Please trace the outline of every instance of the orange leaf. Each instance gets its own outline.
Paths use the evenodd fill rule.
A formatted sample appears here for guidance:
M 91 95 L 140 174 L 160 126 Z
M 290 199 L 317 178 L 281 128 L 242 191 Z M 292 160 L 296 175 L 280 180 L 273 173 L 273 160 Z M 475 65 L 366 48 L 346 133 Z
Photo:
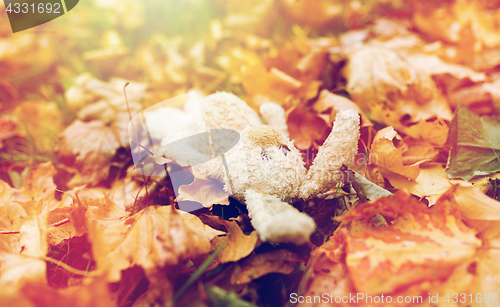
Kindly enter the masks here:
M 317 100 L 313 105 L 313 109 L 319 113 L 330 113 L 330 118 L 329 123 L 332 124 L 334 120 L 337 113 L 341 110 L 353 109 L 359 113 L 361 117 L 361 127 L 365 127 L 374 126 L 371 122 L 362 111 L 359 106 L 349 99 L 342 96 L 338 95 L 332 93 L 327 90 L 322 90 Z
M 249 255 L 256 247 L 259 241 L 256 231 L 252 231 L 249 235 L 245 235 L 239 226 L 235 221 L 228 221 L 218 217 L 204 215 L 200 218 L 207 224 L 216 229 L 223 229 L 227 232 L 226 236 L 214 237 L 211 242 L 212 250 L 214 250 L 221 244 L 225 244 L 216 258 L 217 262 L 220 263 L 235 262 Z
M 293 109 L 288 115 L 287 122 L 291 140 L 293 140 L 296 147 L 301 150 L 305 150 L 309 148 L 313 145 L 317 148 L 321 145 L 328 136 L 330 132 L 331 128 L 326 124 L 324 120 L 315 113 L 299 107 Z
M 150 206 L 127 219 L 111 225 L 104 229 L 94 222 L 89 225 L 89 238 L 92 243 L 92 251 L 97 263 L 98 270 L 106 272 L 108 281 L 120 281 L 121 271 L 137 265 L 142 267 L 146 271 L 168 265 L 176 265 L 184 260 L 210 252 L 210 240 L 204 235 L 194 230 L 183 220 L 182 216 L 171 207 L 164 206 L 158 207 Z
M 312 256 L 311 263 L 318 265 L 332 264 L 335 271 L 345 266 L 348 271 L 342 270 L 346 276 L 345 281 L 329 288 L 329 293 L 336 295 L 348 295 L 349 291 L 374 295 L 390 295 L 403 291 L 410 291 L 415 294 L 426 295 L 431 290 L 426 288 L 429 283 L 438 282 L 447 279 L 452 271 L 459 265 L 472 257 L 481 245 L 474 232 L 461 222 L 459 210 L 454 202 L 452 192 L 440 198 L 436 205 L 430 208 L 419 202 L 408 193 L 400 191 L 391 196 L 357 206 L 340 219 L 344 221 L 368 221 L 377 214 L 394 219 L 390 225 L 382 228 L 367 228 L 351 233 L 344 229 L 332 236 L 330 243 L 318 249 Z M 330 266 L 313 267 L 314 271 L 328 271 Z M 325 256 L 331 261 L 319 263 L 315 258 Z M 306 294 L 321 290 L 306 287 Z M 307 279 L 301 283 L 307 285 Z
M 403 165 L 403 148 L 394 146 L 394 141 L 398 141 L 402 142 L 402 139 L 392 127 L 386 127 L 378 132 L 375 136 L 372 145 L 371 144 L 372 155 L 375 164 L 390 171 L 414 180 L 417 178 L 420 171 L 418 164 L 409 165 L 407 166 Z

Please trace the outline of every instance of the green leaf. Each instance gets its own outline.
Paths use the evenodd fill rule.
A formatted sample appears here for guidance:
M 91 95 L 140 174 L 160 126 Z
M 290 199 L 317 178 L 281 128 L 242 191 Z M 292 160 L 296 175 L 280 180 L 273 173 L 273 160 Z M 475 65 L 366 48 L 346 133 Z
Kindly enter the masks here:
M 215 286 L 206 285 L 205 287 L 208 295 L 211 301 L 213 306 L 228 307 L 256 307 L 255 305 L 248 302 L 244 300 L 240 299 L 236 293 L 232 291 L 228 292 L 223 289 L 219 287 Z
M 485 175 L 500 171 L 500 122 L 499 118 L 487 116 L 480 116 L 466 107 L 462 106 L 456 109 L 454 116 L 450 124 L 450 128 L 446 145 L 451 147 L 449 154 L 446 173 L 449 178 L 461 178 L 467 181 L 476 175 Z

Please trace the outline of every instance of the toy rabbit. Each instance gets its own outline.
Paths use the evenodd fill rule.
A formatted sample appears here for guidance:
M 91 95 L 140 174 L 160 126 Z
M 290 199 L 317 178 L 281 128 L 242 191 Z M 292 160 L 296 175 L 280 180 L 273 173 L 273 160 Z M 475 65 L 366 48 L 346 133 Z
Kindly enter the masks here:
M 207 129 L 232 129 L 242 133 L 239 142 L 230 150 L 225 155 L 227 169 L 224 169 L 221 157 L 194 167 L 194 169 L 207 177 L 219 180 L 224 183 L 224 189 L 239 201 L 247 206 L 252 225 L 257 231 L 262 241 L 282 243 L 290 242 L 299 245 L 308 241 L 316 226 L 314 220 L 306 214 L 301 212 L 288 203 L 298 199 L 306 200 L 334 188 L 343 177 L 339 171 L 342 164 L 351 165 L 356 154 L 359 135 L 359 114 L 352 110 L 340 111 L 337 115 L 331 133 L 320 148 L 312 166 L 307 170 L 304 165 L 300 151 L 294 147 L 293 142 L 289 140 L 283 109 L 276 103 L 265 103 L 259 109 L 266 125 L 252 109 L 242 100 L 230 93 L 219 92 L 206 97 L 202 105 L 202 111 Z

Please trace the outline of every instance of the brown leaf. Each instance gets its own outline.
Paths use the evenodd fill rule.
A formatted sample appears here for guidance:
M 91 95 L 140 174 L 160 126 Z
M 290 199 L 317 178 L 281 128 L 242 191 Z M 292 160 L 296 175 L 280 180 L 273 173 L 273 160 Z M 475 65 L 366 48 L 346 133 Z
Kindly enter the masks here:
M 290 138 L 293 140 L 296 147 L 301 150 L 305 150 L 313 146 L 317 148 L 325 141 L 329 134 L 331 129 L 325 121 L 314 112 L 309 111 L 300 107 L 298 107 L 293 109 L 289 110 L 287 121 Z
M 82 182 L 91 185 L 95 185 L 108 177 L 110 162 L 117 150 L 121 145 L 112 129 L 100 121 L 84 122 L 76 119 L 62 134 L 62 144 L 59 152 L 63 161 L 66 165 L 76 167 L 80 172 Z
M 404 140 L 407 145 L 408 145 L 408 149 L 403 153 L 403 164 L 406 165 L 414 164 L 419 162 L 426 161 L 437 160 L 439 155 L 440 151 L 436 146 L 427 141 L 419 140 L 414 140 L 410 138 L 406 137 Z
M 214 237 L 211 242 L 212 250 L 215 250 L 220 244 L 224 244 L 224 245 L 219 253 L 216 257 L 217 262 L 220 263 L 235 262 L 247 256 L 255 249 L 258 242 L 258 236 L 256 231 L 252 231 L 249 235 L 245 235 L 235 221 L 228 221 L 218 217 L 203 215 L 201 218 L 205 223 L 211 226 L 215 229 L 225 230 L 227 232 L 226 236 Z
M 130 214 L 121 206 L 112 201 L 105 193 L 102 198 L 96 199 L 92 199 L 85 202 L 85 204 L 87 207 L 86 216 L 88 225 L 94 221 L 100 226 L 105 227 L 119 222 Z
M 231 277 L 231 284 L 244 284 L 268 274 L 273 273 L 280 273 L 288 275 L 292 272 L 297 265 L 303 262 L 302 260 L 298 258 L 297 254 L 284 249 L 280 249 L 251 256 L 243 261 L 240 266 L 234 272 Z
M 89 238 L 92 243 L 92 251 L 97 263 L 98 270 L 106 272 L 108 281 L 120 281 L 120 271 L 139 265 L 145 270 L 162 268 L 167 265 L 176 265 L 184 260 L 207 253 L 210 249 L 209 239 L 204 235 L 192 229 L 183 219 L 181 215 L 169 206 L 154 207 L 150 206 L 127 219 L 111 225 L 104 229 L 95 222 L 89 225 Z
M 11 247 L 0 249 L 0 292 L 7 293 L 15 293 L 23 283 L 29 280 L 38 281 L 45 281 L 46 275 L 46 264 L 43 259 L 46 255 L 48 251 L 47 234 L 47 229 L 48 225 L 47 220 L 48 212 L 46 208 L 39 214 L 31 216 L 24 220 L 19 230 L 19 234 L 7 242 Z
M 55 289 L 50 287 L 44 283 L 40 282 L 30 282 L 25 284 L 21 289 L 22 296 L 31 301 L 35 306 L 46 307 L 68 305 L 75 307 L 105 307 L 115 305 L 114 299 L 108 283 L 101 277 L 88 279 L 88 282 L 78 286 L 74 286 L 63 289 Z
M 54 197 L 54 193 L 56 189 L 56 186 L 53 181 L 53 176 L 58 173 L 50 161 L 37 166 L 33 168 L 30 175 L 26 179 L 22 187 L 19 191 L 15 193 L 14 199 L 17 201 L 24 201 L 33 200 L 38 201 L 42 199 L 47 200 Z
M 223 185 L 218 181 L 202 177 L 195 176 L 194 181 L 187 185 L 183 185 L 179 187 L 179 193 L 177 197 L 177 201 L 194 201 L 202 204 L 206 208 L 211 208 L 215 204 L 225 205 L 229 205 L 228 193 L 223 189 Z

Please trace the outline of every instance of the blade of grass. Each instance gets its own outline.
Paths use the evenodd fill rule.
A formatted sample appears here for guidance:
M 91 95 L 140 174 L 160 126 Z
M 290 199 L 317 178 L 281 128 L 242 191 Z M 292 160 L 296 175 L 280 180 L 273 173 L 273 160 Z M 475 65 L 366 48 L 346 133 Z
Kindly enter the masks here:
M 226 237 L 226 238 L 211 255 L 210 257 L 206 259 L 203 263 L 177 292 L 172 299 L 172 304 L 198 279 L 209 266 L 225 245 L 227 243 L 229 236 Z M 230 230 L 231 231 L 232 227 Z

